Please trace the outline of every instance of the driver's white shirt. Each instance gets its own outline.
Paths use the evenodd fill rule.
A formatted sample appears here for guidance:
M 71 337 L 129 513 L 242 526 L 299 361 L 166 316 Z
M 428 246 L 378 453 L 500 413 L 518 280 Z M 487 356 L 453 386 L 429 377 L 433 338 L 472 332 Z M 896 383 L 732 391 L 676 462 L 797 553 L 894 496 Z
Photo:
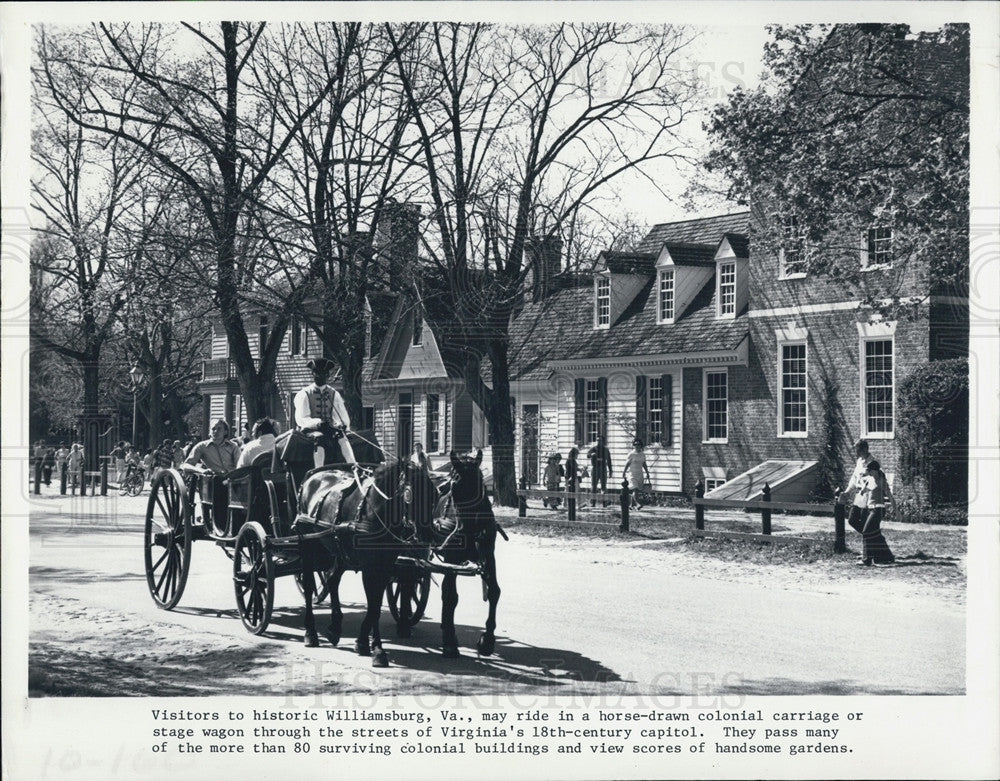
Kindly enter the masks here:
M 350 430 L 350 419 L 343 398 L 336 389 L 329 385 L 318 386 L 313 383 L 298 392 L 294 399 L 295 421 L 297 426 L 301 428 L 317 428 L 324 420 L 334 426 L 343 426 Z M 321 394 L 326 394 L 328 415 L 324 417 L 319 416 Z

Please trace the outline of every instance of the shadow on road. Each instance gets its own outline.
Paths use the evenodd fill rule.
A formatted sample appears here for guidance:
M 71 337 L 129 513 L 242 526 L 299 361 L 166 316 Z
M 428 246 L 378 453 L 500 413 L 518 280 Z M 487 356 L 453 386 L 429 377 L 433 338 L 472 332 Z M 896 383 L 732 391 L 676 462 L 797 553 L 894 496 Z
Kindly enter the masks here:
M 882 687 L 854 680 L 841 680 L 807 681 L 778 677 L 772 677 L 723 684 L 714 693 L 718 695 L 734 694 L 749 695 L 935 695 L 965 695 L 965 689 L 933 691 L 922 689 L 918 685 L 911 689 L 903 689 L 896 687 Z

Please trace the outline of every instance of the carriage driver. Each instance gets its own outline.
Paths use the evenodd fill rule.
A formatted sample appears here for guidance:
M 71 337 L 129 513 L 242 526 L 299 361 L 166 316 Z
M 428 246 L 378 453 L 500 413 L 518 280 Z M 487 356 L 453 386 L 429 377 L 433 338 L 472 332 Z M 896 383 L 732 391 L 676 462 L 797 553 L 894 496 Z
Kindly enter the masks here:
M 336 389 L 327 384 L 334 363 L 326 358 L 319 358 L 308 361 L 307 367 L 311 370 L 314 382 L 301 390 L 295 395 L 294 406 L 296 423 L 300 430 L 305 432 L 316 431 L 321 433 L 318 443 L 324 450 L 323 464 L 329 463 L 335 446 L 339 445 L 343 460 L 348 466 L 356 465 L 356 459 L 351 445 L 346 435 L 350 428 L 350 421 L 346 407 L 342 397 Z

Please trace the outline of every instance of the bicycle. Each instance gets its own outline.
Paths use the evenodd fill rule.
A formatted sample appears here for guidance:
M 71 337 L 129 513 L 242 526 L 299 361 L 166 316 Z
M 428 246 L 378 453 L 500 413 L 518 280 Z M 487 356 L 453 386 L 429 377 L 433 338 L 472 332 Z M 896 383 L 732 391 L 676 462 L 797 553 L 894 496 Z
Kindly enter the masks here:
M 120 495 L 139 496 L 143 489 L 145 481 L 144 474 L 141 469 L 133 469 L 128 472 L 119 485 L 119 491 Z

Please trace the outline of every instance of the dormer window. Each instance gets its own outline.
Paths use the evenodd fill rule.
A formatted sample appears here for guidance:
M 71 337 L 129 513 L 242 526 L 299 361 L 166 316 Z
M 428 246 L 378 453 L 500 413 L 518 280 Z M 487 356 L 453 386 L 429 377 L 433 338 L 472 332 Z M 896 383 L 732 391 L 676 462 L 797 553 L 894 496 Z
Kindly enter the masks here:
M 718 313 L 720 317 L 733 317 L 736 313 L 736 262 L 727 262 L 718 264 Z
M 787 215 L 782 219 L 781 230 L 781 247 L 779 251 L 780 278 L 793 278 L 805 276 L 806 272 L 805 247 L 805 238 L 797 217 L 793 215 Z
M 866 250 L 862 257 L 862 267 L 866 269 L 891 266 L 892 260 L 892 228 L 888 225 L 874 225 L 867 232 Z
M 608 328 L 610 324 L 611 299 L 610 292 L 610 278 L 600 276 L 595 279 L 595 328 Z
M 673 269 L 661 269 L 658 273 L 658 318 L 659 322 L 672 322 L 675 316 L 675 273 Z

